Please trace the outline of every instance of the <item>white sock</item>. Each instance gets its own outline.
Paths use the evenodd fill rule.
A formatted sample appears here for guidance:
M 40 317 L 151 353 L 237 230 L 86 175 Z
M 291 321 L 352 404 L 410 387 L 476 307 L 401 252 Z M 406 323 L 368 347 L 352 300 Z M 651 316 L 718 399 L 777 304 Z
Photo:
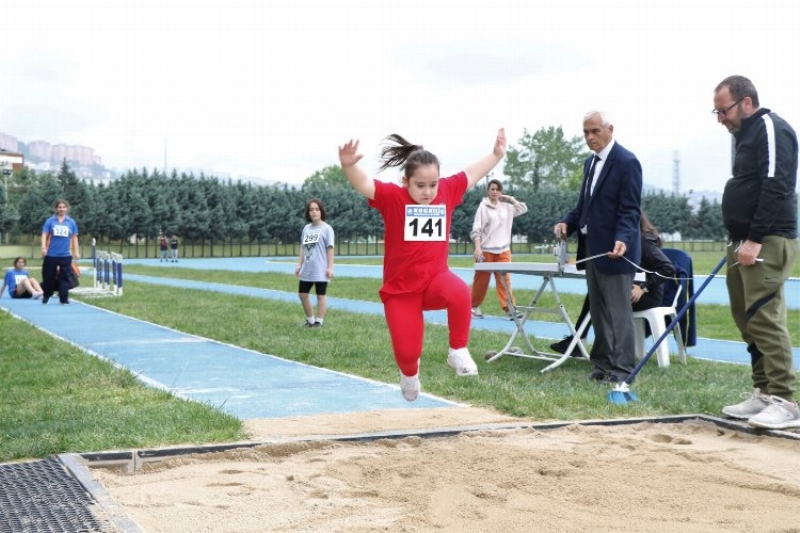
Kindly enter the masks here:
M 324 323 L 324 320 L 325 319 L 317 317 L 319 318 L 316 318 L 316 322 L 322 324 Z
M 313 324 L 314 322 L 314 317 L 312 316 L 308 317 L 307 315 L 306 319 L 309 324 Z

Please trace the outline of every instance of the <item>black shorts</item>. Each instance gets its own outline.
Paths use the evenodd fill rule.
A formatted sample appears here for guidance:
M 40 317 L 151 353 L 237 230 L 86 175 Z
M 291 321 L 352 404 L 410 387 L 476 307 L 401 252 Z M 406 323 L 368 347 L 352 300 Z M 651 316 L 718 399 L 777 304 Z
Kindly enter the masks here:
M 32 294 L 26 291 L 21 295 L 18 294 L 15 289 L 11 294 L 12 299 L 27 299 L 32 298 Z
M 327 295 L 326 294 L 328 282 L 318 282 L 304 281 L 300 280 L 299 283 L 299 287 L 298 292 L 302 294 L 306 294 L 311 292 L 311 288 L 315 286 L 315 291 L 317 296 Z

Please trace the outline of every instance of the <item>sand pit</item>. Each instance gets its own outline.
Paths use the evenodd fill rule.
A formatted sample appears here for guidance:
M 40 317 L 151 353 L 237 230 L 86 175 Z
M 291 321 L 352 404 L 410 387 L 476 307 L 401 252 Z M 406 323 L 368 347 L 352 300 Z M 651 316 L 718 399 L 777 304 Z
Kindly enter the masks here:
M 755 435 L 696 420 L 679 423 L 590 426 L 572 425 L 558 429 L 480 430 L 442 438 L 410 437 L 363 442 L 303 441 L 285 442 L 218 453 L 183 456 L 147 465 L 133 474 L 93 468 L 94 477 L 142 530 L 149 533 L 188 532 L 532 532 L 800 532 L 800 441 Z M 456 408 L 435 410 L 364 413 L 248 423 L 255 437 L 349 434 L 417 427 L 441 427 L 517 421 L 488 411 Z

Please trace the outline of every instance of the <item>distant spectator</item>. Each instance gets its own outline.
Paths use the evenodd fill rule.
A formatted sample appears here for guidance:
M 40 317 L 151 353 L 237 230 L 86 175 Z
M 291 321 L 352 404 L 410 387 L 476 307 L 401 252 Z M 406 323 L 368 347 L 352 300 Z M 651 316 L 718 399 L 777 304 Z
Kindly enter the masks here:
M 512 258 L 511 246 L 513 218 L 528 212 L 527 204 L 517 201 L 513 196 L 503 194 L 503 186 L 499 180 L 493 179 L 488 182 L 487 197 L 482 200 L 475 214 L 472 230 L 470 235 L 474 243 L 474 258 L 476 262 L 511 262 Z M 475 271 L 471 293 L 472 317 L 483 318 L 483 313 L 480 307 L 487 294 L 491 273 L 487 271 Z M 497 296 L 503 310 L 511 318 L 509 307 L 509 299 L 515 303 L 511 289 L 511 274 L 505 273 L 505 284 L 503 284 L 500 272 L 495 274 L 495 280 Z
M 168 262 L 168 253 L 169 243 L 167 238 L 165 234 L 159 232 L 160 262 Z
M 316 198 L 307 202 L 305 210 L 305 218 L 309 223 L 302 229 L 301 246 L 298 263 L 295 273 L 300 278 L 298 290 L 299 296 L 305 313 L 306 321 L 303 326 L 319 328 L 323 325 L 327 306 L 326 297 L 328 283 L 333 275 L 335 234 L 331 226 L 324 221 L 326 217 L 326 211 L 322 202 Z M 317 303 L 317 312 L 315 317 L 313 306 L 310 299 L 310 289 L 315 288 Z
M 60 304 L 69 304 L 69 289 L 75 285 L 72 261 L 80 259 L 80 252 L 78 238 L 78 227 L 75 221 L 68 216 L 69 204 L 64 200 L 58 200 L 55 204 L 55 214 L 47 218 L 43 226 L 41 238 L 44 259 L 42 267 L 43 289 L 42 303 L 47 304 L 51 296 L 58 290 Z
M 171 258 L 170 262 L 178 262 L 178 255 L 179 241 L 176 235 L 173 234 L 170 241 L 171 254 Z

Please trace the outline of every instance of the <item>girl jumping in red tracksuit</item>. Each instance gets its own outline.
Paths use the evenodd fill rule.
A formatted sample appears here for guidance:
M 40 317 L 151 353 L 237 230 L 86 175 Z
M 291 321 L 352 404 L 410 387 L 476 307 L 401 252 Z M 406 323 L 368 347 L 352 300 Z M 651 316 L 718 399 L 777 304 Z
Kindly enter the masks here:
M 447 264 L 451 220 L 454 209 L 462 203 L 465 192 L 492 170 L 505 155 L 507 146 L 504 130 L 499 129 L 492 152 L 454 176 L 439 178 L 440 165 L 437 157 L 419 145 L 413 145 L 397 134 L 390 135 L 381 153 L 383 162 L 379 170 L 402 166 L 402 186 L 370 178 L 357 164 L 364 155 L 358 153 L 358 141 L 351 140 L 338 149 L 342 169 L 351 185 L 368 199 L 369 205 L 382 213 L 385 229 L 385 248 L 383 285 L 379 292 L 384 308 L 396 362 L 401 372 L 400 386 L 405 400 L 414 401 L 420 392 L 419 363 L 423 346 L 424 310 L 447 309 L 450 347 L 447 362 L 459 376 L 478 375 L 478 369 L 467 348 L 471 321 L 470 290 L 466 283 L 450 271 Z

